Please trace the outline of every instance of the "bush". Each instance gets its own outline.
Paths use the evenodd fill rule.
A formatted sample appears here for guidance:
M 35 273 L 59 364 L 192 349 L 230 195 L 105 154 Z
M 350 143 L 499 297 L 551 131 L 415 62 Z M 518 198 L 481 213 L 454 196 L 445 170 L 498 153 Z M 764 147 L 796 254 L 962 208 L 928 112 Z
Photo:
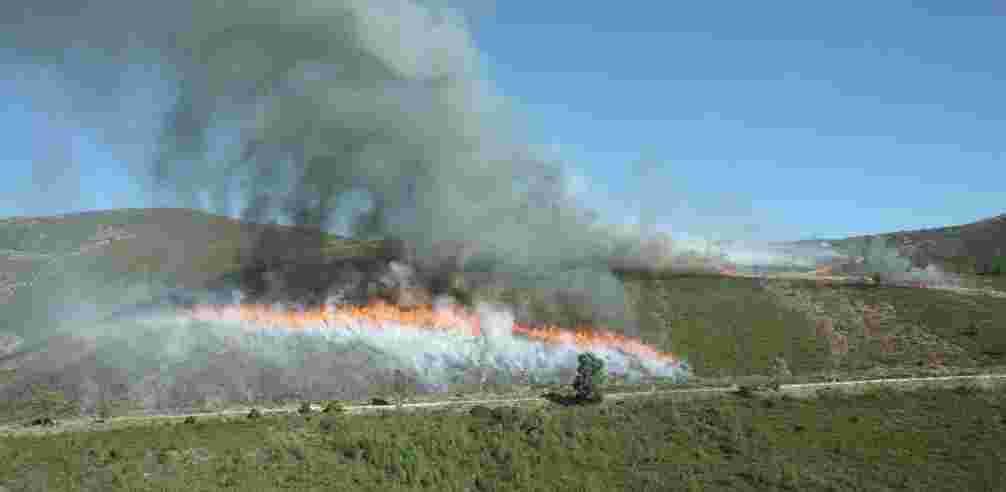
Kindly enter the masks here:
M 603 398 L 600 387 L 606 381 L 606 373 L 604 369 L 604 361 L 592 353 L 587 352 L 579 355 L 577 373 L 573 383 L 573 387 L 576 393 L 576 397 L 579 402 L 600 402 Z
M 344 413 L 346 410 L 344 406 L 339 402 L 334 400 L 328 402 L 323 409 L 323 413 L 330 414 L 335 414 Z
M 55 425 L 55 422 L 49 417 L 39 417 L 30 421 L 28 425 L 31 426 L 41 426 L 50 427 Z
M 1006 255 L 1000 255 L 993 258 L 990 268 L 989 273 L 993 275 L 1006 275 Z
M 312 413 L 312 408 L 310 402 L 304 400 L 301 404 L 298 409 L 298 413 L 301 415 L 308 415 Z
M 256 408 L 252 408 L 247 415 L 248 420 L 249 419 L 257 419 L 261 417 L 262 415 L 261 411 Z
M 319 429 L 326 432 L 332 432 L 338 429 L 341 423 L 341 419 L 334 415 L 328 415 L 323 417 L 319 424 Z

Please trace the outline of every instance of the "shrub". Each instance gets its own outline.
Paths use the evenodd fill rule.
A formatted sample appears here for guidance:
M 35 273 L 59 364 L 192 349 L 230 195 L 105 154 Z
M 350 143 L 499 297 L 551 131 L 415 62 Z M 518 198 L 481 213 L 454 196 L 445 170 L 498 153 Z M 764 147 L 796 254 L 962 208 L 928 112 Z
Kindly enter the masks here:
M 1006 255 L 1001 255 L 994 257 L 990 265 L 989 273 L 995 275 L 1006 275 Z
M 346 410 L 344 406 L 339 402 L 334 400 L 328 402 L 323 409 L 323 413 L 330 414 L 335 414 L 344 413 Z
M 312 413 L 312 408 L 310 402 L 304 400 L 301 404 L 298 409 L 298 413 L 301 415 L 308 415 Z
M 28 425 L 31 426 L 41 426 L 50 427 L 56 425 L 52 418 L 45 416 L 47 417 L 38 417 L 30 421 Z
M 603 398 L 600 387 L 605 381 L 606 377 L 606 373 L 604 369 L 604 361 L 592 353 L 588 352 L 579 355 L 577 373 L 573 383 L 573 387 L 576 393 L 577 400 L 581 402 L 600 402 Z
M 328 415 L 323 417 L 319 424 L 319 428 L 323 431 L 328 432 L 332 432 L 337 430 L 340 424 L 340 418 L 333 415 Z
M 487 419 L 494 417 L 491 409 L 485 406 L 481 405 L 476 405 L 469 410 L 469 414 L 474 417 L 479 418 Z
M 792 373 L 789 367 L 787 360 L 781 354 L 774 359 L 772 368 L 773 376 L 778 380 L 788 378 L 792 376 Z
M 106 399 L 102 399 L 99 403 L 96 410 L 98 421 L 104 421 L 110 419 L 112 416 L 112 409 L 110 404 Z
M 262 414 L 260 410 L 256 408 L 252 408 L 247 415 L 248 420 L 249 419 L 256 419 L 261 418 Z

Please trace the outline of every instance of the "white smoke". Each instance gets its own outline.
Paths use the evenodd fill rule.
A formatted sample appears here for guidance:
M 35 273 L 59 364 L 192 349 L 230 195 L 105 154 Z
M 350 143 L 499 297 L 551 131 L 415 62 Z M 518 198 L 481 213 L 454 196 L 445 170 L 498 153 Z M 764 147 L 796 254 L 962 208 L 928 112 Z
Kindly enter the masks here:
M 483 370 L 509 378 L 526 375 L 537 381 L 555 381 L 562 372 L 576 369 L 578 355 L 585 350 L 572 343 L 547 343 L 513 334 L 514 314 L 500 306 L 483 304 L 476 307 L 481 334 L 472 331 L 424 328 L 396 322 L 336 317 L 306 326 L 302 324 L 295 327 L 225 318 L 211 321 L 195 321 L 185 315 L 159 319 L 155 322 L 175 324 L 179 331 L 209 329 L 215 336 L 234 341 L 249 352 L 280 360 L 289 360 L 293 355 L 288 351 L 293 341 L 345 347 L 364 346 L 382 355 L 402 368 L 414 371 L 423 384 L 441 388 L 464 374 Z M 660 377 L 681 381 L 689 377 L 686 365 L 629 354 L 614 347 L 597 346 L 589 349 L 603 359 L 610 374 L 627 378 Z M 190 346 L 164 346 L 164 351 L 181 356 Z M 449 301 L 440 298 L 439 309 L 453 309 Z

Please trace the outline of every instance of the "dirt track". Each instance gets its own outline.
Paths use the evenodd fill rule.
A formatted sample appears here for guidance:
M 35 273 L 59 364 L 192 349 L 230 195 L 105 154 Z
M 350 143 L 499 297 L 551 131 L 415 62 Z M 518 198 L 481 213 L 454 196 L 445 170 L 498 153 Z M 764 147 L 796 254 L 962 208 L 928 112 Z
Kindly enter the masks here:
M 857 393 L 878 387 L 888 387 L 898 390 L 957 387 L 966 385 L 987 389 L 1006 383 L 1006 374 L 984 374 L 978 375 L 863 380 L 792 384 L 782 384 L 778 391 L 762 390 L 768 394 L 788 395 L 799 398 L 815 397 L 820 390 L 835 390 L 845 393 Z M 26 427 L 18 425 L 0 425 L 0 437 L 96 431 L 184 419 L 191 416 L 202 420 L 212 418 L 241 417 L 247 414 L 251 407 L 212 412 L 183 414 L 127 416 L 115 418 L 103 423 L 97 423 L 91 418 L 86 417 L 62 421 L 54 427 Z M 345 405 L 345 414 L 355 415 L 394 411 L 421 411 L 434 409 L 461 410 L 477 405 L 492 407 L 549 403 L 547 399 L 542 397 L 510 398 L 466 400 L 447 400 L 426 402 L 404 403 L 400 407 L 393 405 Z M 613 393 L 606 395 L 607 402 L 640 398 L 655 398 L 681 400 L 693 400 L 723 397 L 738 390 L 738 386 Z M 259 410 L 264 414 L 281 414 L 296 413 L 297 407 L 266 408 Z M 321 411 L 321 406 L 313 405 L 314 411 Z

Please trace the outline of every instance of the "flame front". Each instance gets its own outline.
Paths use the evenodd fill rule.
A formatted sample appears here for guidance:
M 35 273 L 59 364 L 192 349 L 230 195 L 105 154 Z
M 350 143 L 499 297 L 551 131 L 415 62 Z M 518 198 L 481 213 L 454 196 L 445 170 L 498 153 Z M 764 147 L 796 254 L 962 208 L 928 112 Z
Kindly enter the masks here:
M 417 332 L 436 332 L 477 338 L 483 334 L 480 317 L 459 307 L 440 307 L 426 306 L 408 310 L 383 302 L 377 302 L 364 307 L 350 306 L 296 310 L 251 304 L 224 306 L 198 305 L 189 311 L 189 316 L 202 321 L 239 322 L 247 332 L 256 332 L 265 329 L 291 333 L 321 330 L 333 330 L 348 326 L 369 330 L 381 330 L 392 324 L 398 329 L 413 330 Z M 614 351 L 653 363 L 677 367 L 681 364 L 673 354 L 660 351 L 636 339 L 608 331 L 587 327 L 570 330 L 556 326 L 534 327 L 513 323 L 508 333 L 528 340 L 554 346 L 571 346 L 579 350 Z
M 364 307 L 350 306 L 341 306 L 335 309 L 320 308 L 300 310 L 290 309 L 279 309 L 264 305 L 249 304 L 225 306 L 214 306 L 208 305 L 198 306 L 189 311 L 192 317 L 205 321 L 234 321 L 248 324 L 251 329 L 255 327 L 268 327 L 294 331 L 298 331 L 339 324 L 350 324 L 357 325 L 361 322 L 369 322 L 364 324 L 378 329 L 386 323 L 393 322 L 401 326 L 422 330 L 449 331 L 471 336 L 480 336 L 479 318 L 455 308 L 434 309 L 430 306 L 409 310 L 404 310 L 383 302 L 379 302 Z

